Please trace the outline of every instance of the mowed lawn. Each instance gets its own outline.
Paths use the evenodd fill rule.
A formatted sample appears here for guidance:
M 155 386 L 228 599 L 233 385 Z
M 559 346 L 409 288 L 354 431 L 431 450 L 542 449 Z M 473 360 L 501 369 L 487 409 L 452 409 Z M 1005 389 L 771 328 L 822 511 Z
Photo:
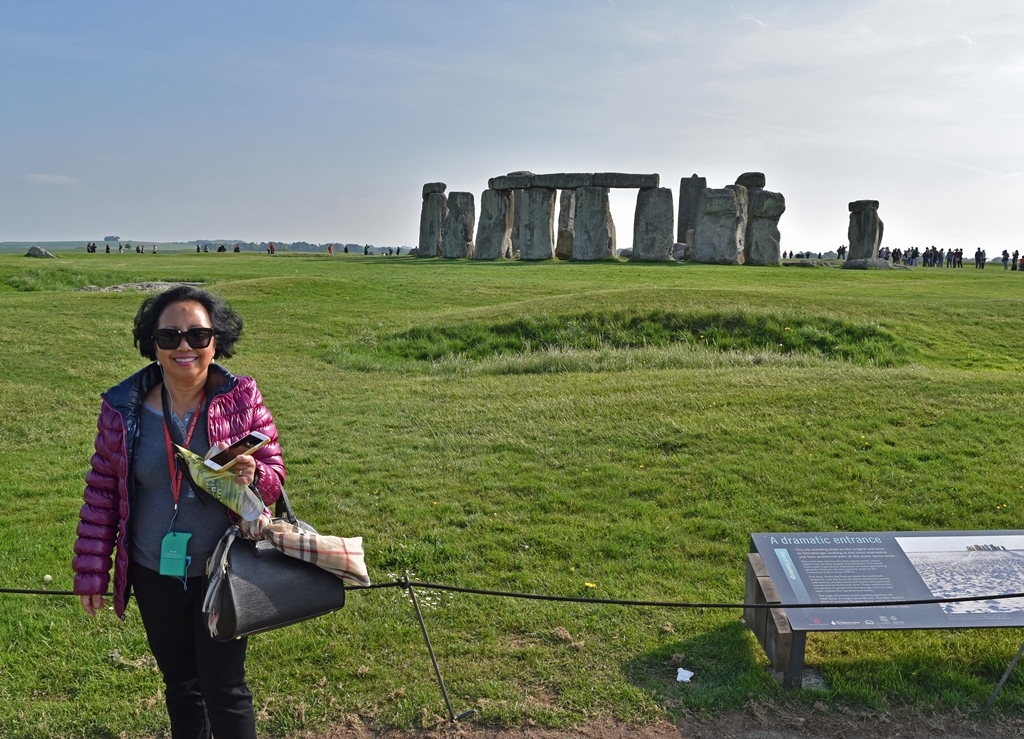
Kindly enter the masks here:
M 884 272 L 662 264 L 483 263 L 386 257 L 230 254 L 62 255 L 57 261 L 0 255 L 0 587 L 71 589 L 70 558 L 101 392 L 143 365 L 130 336 L 140 292 L 74 292 L 75 286 L 157 279 L 202 281 L 241 312 L 247 326 L 230 370 L 256 377 L 280 428 L 293 502 L 299 514 L 325 533 L 364 537 L 371 577 L 379 583 L 402 577 L 458 586 L 584 597 L 740 603 L 751 532 L 1021 529 L 1024 273 L 919 268 Z M 738 610 L 685 610 L 539 602 L 417 590 L 455 712 L 476 708 L 479 724 L 568 726 L 605 715 L 643 723 L 692 711 L 712 713 L 766 699 L 885 710 L 912 707 L 954 712 L 981 707 L 1024 637 L 1020 629 L 810 635 L 806 662 L 829 680 L 829 690 L 781 691 Z M 374 726 L 427 726 L 446 714 L 412 606 L 399 587 L 351 593 L 343 612 L 251 639 L 248 665 L 261 733 L 273 736 L 325 726 L 353 715 Z M 167 729 L 160 682 L 134 606 L 123 624 L 110 613 L 89 620 L 74 598 L 0 594 L 0 735 L 14 737 L 147 735 Z M 1024 676 L 1013 677 L 998 701 L 996 712 L 1024 707 Z M 693 684 L 675 683 L 676 665 L 695 672 Z

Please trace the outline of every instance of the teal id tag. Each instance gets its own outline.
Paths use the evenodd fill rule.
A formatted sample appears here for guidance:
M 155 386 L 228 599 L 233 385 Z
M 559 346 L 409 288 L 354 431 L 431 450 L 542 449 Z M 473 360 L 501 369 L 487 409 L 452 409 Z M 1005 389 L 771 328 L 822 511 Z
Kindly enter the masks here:
M 161 575 L 184 577 L 188 567 L 187 546 L 192 534 L 183 532 L 170 532 L 162 539 L 159 571 Z

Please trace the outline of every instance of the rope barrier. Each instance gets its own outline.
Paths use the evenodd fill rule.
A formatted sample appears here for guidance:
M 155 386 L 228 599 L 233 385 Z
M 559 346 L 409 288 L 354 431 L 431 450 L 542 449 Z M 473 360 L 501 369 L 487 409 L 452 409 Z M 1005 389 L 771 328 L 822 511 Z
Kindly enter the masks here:
M 480 589 L 416 581 L 405 578 L 396 581 L 365 586 L 345 586 L 349 591 L 368 590 L 396 587 L 408 589 L 412 587 L 487 596 L 546 601 L 578 603 L 596 605 L 612 605 L 646 607 L 700 609 L 796 609 L 819 608 L 865 608 L 926 605 L 1024 598 L 1024 592 L 943 598 L 830 603 L 736 603 L 655 601 L 564 596 Z M 62 591 L 0 588 L 0 593 L 9 594 L 60 596 L 76 595 L 71 591 Z M 105 593 L 104 598 L 113 594 Z

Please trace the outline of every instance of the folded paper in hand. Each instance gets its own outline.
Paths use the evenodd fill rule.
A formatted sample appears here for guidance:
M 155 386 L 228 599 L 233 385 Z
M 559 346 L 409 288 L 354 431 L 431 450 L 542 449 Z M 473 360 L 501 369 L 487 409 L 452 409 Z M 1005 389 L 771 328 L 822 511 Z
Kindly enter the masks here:
M 235 470 L 229 469 L 216 472 L 204 464 L 204 459 L 188 449 L 175 445 L 177 456 L 186 463 L 190 475 L 195 484 L 200 486 L 213 497 L 247 521 L 253 521 L 259 518 L 265 507 L 263 501 L 250 488 L 235 481 Z

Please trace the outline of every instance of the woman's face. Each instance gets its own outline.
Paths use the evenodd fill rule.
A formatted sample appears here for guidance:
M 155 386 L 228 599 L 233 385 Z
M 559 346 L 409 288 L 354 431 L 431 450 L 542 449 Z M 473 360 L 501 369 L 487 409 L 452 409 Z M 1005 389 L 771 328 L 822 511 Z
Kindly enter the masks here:
M 182 334 L 176 347 L 172 349 L 163 349 L 156 345 L 156 355 L 168 381 L 189 384 L 205 381 L 209 366 L 213 360 L 215 352 L 215 338 L 211 338 L 207 347 L 193 348 Z M 159 316 L 156 329 L 172 329 L 183 333 L 194 328 L 212 329 L 212 324 L 209 314 L 200 303 L 193 301 L 182 301 L 169 304 Z

